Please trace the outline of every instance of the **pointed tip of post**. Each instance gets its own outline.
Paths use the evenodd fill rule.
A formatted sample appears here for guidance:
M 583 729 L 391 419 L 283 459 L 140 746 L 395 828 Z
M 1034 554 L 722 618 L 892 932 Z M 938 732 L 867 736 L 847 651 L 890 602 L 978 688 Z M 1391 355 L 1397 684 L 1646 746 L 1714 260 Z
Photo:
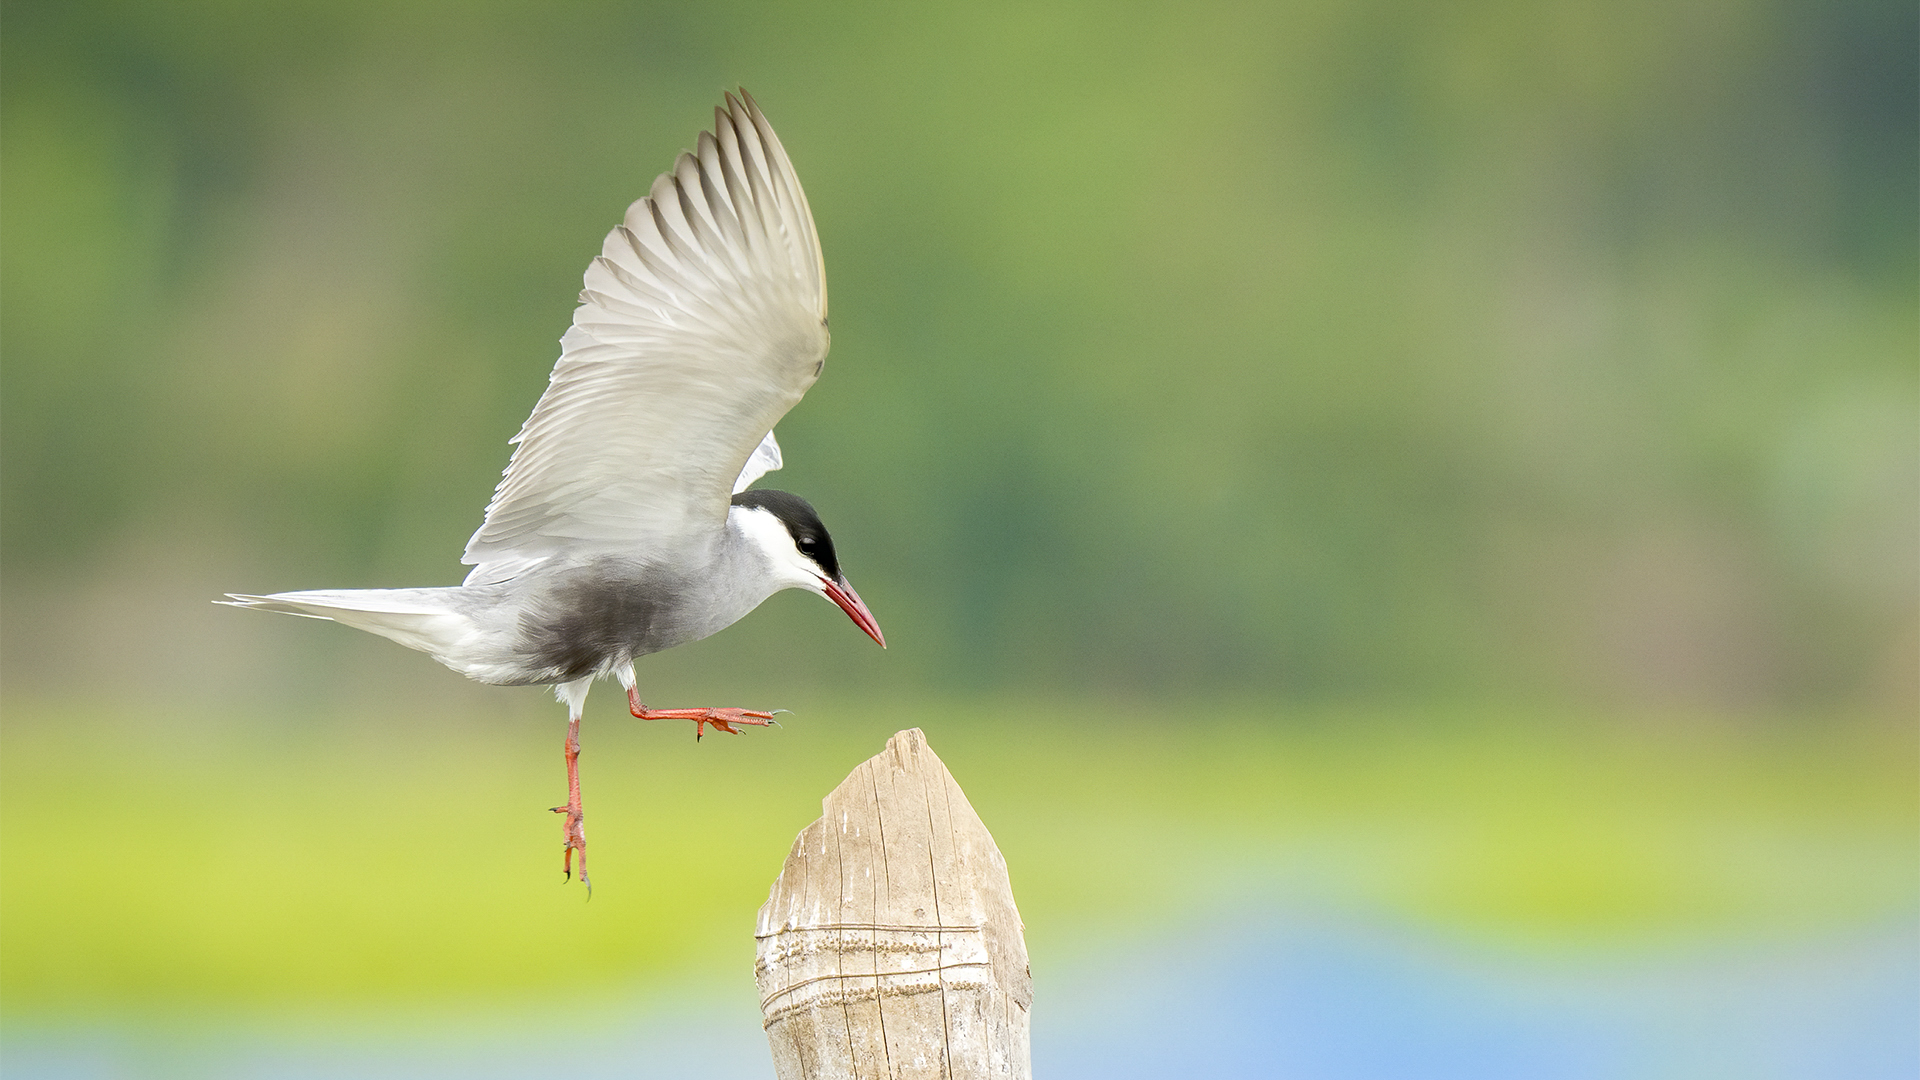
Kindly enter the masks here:
M 915 727 L 899 731 L 889 738 L 882 753 L 889 756 L 902 768 L 912 768 L 909 763 L 924 755 L 938 762 L 938 755 L 934 753 L 924 733 L 920 728 Z

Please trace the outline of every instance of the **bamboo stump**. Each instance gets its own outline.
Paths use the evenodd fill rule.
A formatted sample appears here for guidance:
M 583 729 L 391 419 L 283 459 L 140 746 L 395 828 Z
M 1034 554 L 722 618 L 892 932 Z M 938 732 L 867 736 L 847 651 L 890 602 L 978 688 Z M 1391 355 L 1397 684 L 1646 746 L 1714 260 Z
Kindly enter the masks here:
M 860 765 L 823 802 L 823 816 L 800 834 L 758 917 L 756 974 L 777 1076 L 782 1080 L 1030 1078 L 1029 1019 L 1031 980 L 1020 922 L 1001 853 L 953 778 L 917 728 L 893 735 L 883 752 Z

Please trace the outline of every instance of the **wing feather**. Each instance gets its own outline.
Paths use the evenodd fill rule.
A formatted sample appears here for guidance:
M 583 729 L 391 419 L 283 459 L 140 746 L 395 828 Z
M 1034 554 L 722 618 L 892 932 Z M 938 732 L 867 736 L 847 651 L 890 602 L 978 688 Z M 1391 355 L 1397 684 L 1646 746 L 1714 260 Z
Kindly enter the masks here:
M 773 434 L 770 430 L 750 456 L 742 471 L 733 484 L 732 493 L 737 494 L 746 490 L 765 473 L 780 469 L 783 463 L 780 449 Z
M 732 492 L 781 462 L 771 430 L 816 379 L 828 346 L 823 261 L 809 209 L 790 161 L 754 100 L 743 91 L 715 113 L 715 132 L 705 134 L 627 210 L 586 270 L 578 307 L 545 393 L 514 440 L 515 452 L 463 560 L 476 566 L 469 583 L 502 580 L 553 554 L 582 549 L 648 550 L 671 546 L 723 523 Z

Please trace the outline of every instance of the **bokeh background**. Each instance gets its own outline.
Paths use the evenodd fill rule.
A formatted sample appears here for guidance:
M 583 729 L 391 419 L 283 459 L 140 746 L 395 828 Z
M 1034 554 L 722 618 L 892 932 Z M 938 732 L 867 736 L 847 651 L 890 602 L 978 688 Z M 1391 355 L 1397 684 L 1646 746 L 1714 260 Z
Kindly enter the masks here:
M 1906 1077 L 1920 1069 L 1920 672 L 1920 332 L 1916 325 L 1917 13 L 1895 1 L 857 4 L 9 2 L 0 16 L 0 635 L 0 1068 L 9 1076 L 769 1076 L 750 977 L 752 913 L 818 798 L 898 727 L 923 726 L 1006 851 L 1034 955 L 1036 1064 L 1063 1076 Z M 798 165 L 826 247 L 836 340 L 824 381 L 778 430 L 791 465 L 765 482 L 812 498 L 894 647 L 882 654 L 826 604 L 789 592 L 725 634 L 642 664 L 649 701 L 794 708 L 786 728 L 696 745 L 683 728 L 633 723 L 605 689 L 589 704 L 583 762 L 597 891 L 591 903 L 559 881 L 562 710 L 536 690 L 480 688 L 393 644 L 337 627 L 212 607 L 219 592 L 455 583 L 460 552 L 546 374 L 599 238 L 741 83 L 756 93 Z

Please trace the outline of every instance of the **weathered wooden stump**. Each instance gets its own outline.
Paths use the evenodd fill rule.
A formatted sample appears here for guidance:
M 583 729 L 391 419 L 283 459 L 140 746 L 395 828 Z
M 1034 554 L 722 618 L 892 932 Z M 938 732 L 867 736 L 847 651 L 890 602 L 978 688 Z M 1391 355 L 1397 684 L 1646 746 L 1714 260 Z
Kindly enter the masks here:
M 893 735 L 883 752 L 861 764 L 823 802 L 823 816 L 800 834 L 758 917 L 756 973 L 777 1075 L 781 1080 L 1029 1078 L 1031 980 L 1020 922 L 1003 857 L 961 790 L 918 728 Z

